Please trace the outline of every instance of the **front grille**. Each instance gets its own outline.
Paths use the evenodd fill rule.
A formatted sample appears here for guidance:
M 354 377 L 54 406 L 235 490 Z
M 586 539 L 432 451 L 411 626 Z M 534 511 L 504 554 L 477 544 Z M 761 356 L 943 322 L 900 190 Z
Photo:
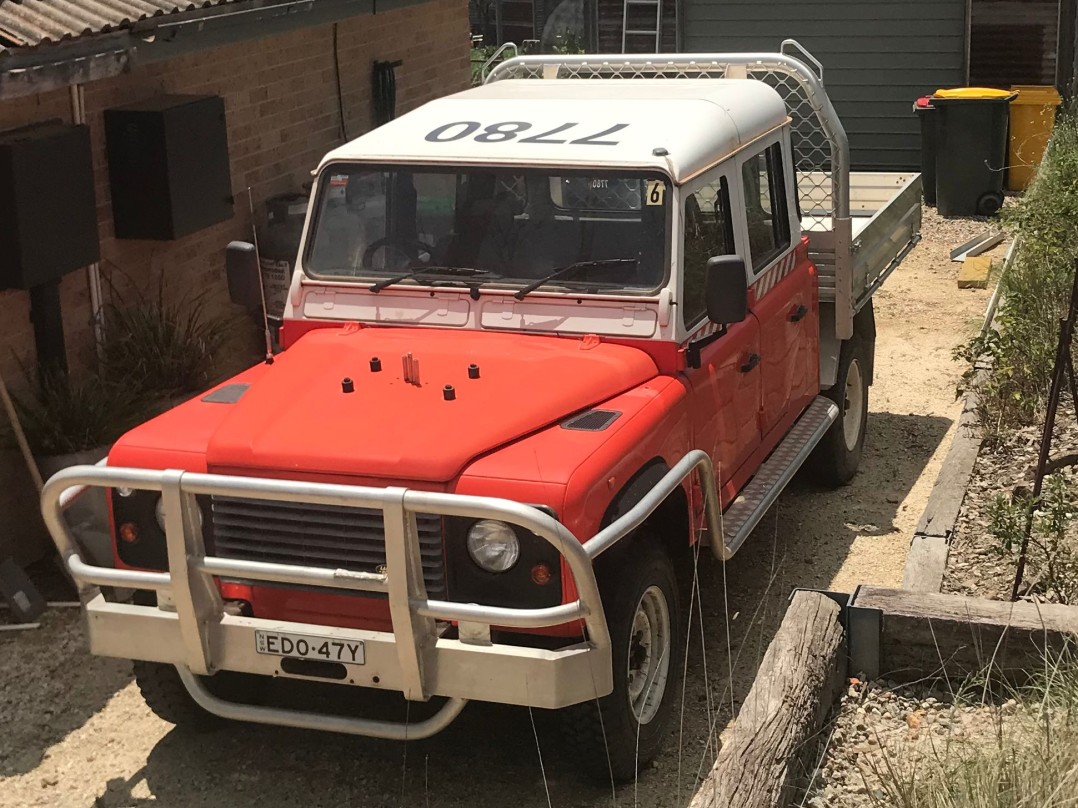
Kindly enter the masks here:
M 222 558 L 346 569 L 354 571 L 375 572 L 386 563 L 383 514 L 378 510 L 213 496 L 209 501 L 211 530 L 207 531 L 212 553 Z M 445 597 L 445 581 L 441 516 L 416 514 L 422 568 L 428 595 L 433 598 Z

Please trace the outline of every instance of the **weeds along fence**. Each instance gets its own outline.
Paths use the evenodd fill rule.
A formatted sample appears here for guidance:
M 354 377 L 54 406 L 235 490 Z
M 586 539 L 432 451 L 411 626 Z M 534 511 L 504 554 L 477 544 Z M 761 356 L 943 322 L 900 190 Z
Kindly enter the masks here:
M 978 416 L 986 437 L 991 440 L 1016 428 L 1034 423 L 1043 415 L 1051 381 L 1060 317 L 1065 313 L 1072 281 L 1073 263 L 1078 254 L 1078 102 L 1072 102 L 1060 113 L 1048 150 L 1033 183 L 1022 198 L 1004 210 L 1002 217 L 1005 228 L 1020 239 L 1020 247 L 1009 270 L 1000 278 L 1001 298 L 994 328 L 960 348 L 957 354 L 971 362 L 986 354 L 993 362 L 981 389 Z

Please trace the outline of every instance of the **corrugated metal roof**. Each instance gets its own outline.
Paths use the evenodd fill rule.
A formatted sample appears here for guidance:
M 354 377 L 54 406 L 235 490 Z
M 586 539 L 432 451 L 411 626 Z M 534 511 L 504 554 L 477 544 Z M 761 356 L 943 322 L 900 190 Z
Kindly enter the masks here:
M 0 47 L 28 47 L 128 28 L 143 20 L 234 3 L 241 0 L 0 0 Z

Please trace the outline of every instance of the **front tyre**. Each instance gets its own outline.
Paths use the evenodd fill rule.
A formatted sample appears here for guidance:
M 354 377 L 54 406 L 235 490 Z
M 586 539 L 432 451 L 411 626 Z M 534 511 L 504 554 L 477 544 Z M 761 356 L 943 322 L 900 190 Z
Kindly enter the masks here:
M 854 335 L 842 344 L 835 386 L 823 394 L 838 406 L 839 416 L 815 449 L 810 461 L 814 476 L 826 485 L 839 486 L 849 483 L 860 465 L 867 425 L 870 357 L 868 343 L 863 334 L 855 331 Z
M 196 703 L 187 690 L 174 666 L 166 664 L 135 660 L 133 664 L 134 678 L 144 700 L 152 712 L 164 721 L 187 728 L 203 731 L 218 728 L 225 720 L 205 710 Z M 229 701 L 256 703 L 263 699 L 268 683 L 267 677 L 231 672 L 221 672 L 211 677 L 203 677 L 204 682 L 214 695 Z
M 588 774 L 601 783 L 631 781 L 639 770 L 657 756 L 666 737 L 674 711 L 682 670 L 682 641 L 677 581 L 671 559 L 654 545 L 637 546 L 642 551 L 623 568 L 605 587 L 601 581 L 604 609 L 611 636 L 614 671 L 614 689 L 607 697 L 564 709 L 565 733 L 572 754 Z

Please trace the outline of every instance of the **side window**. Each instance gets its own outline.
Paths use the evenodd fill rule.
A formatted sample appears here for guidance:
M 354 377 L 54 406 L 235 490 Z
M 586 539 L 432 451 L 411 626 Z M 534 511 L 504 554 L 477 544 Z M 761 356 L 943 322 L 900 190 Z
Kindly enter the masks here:
M 729 187 L 726 177 L 719 177 L 688 195 L 685 200 L 684 219 L 684 290 L 681 308 L 684 322 L 689 327 L 702 319 L 706 313 L 705 294 L 705 277 L 707 261 L 713 256 L 734 254 L 733 225 L 729 201 Z
M 790 227 L 782 160 L 781 145 L 776 143 L 746 161 L 742 169 L 750 253 L 754 272 L 759 272 L 790 245 Z

